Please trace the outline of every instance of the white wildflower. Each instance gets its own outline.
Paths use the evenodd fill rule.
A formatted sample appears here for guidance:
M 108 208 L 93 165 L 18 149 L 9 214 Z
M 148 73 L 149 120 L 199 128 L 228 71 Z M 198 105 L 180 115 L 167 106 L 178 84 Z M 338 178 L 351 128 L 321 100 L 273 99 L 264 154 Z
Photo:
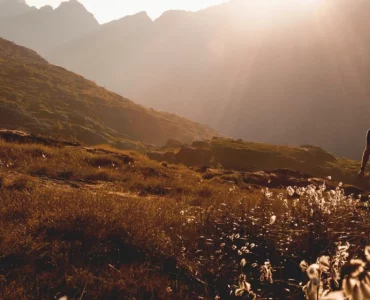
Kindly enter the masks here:
M 330 268 L 330 257 L 328 256 L 321 256 L 318 260 L 317 265 L 318 263 L 320 271 L 324 272 L 328 272 Z
M 313 264 L 309 266 L 306 271 L 307 274 L 310 279 L 315 279 L 319 278 L 319 270 L 320 268 L 318 264 Z
M 245 266 L 247 263 L 246 259 L 244 258 L 243 258 L 240 263 L 241 266 L 244 267 L 245 267 Z
M 366 259 L 368 261 L 370 261 L 370 246 L 366 246 L 364 250 Z

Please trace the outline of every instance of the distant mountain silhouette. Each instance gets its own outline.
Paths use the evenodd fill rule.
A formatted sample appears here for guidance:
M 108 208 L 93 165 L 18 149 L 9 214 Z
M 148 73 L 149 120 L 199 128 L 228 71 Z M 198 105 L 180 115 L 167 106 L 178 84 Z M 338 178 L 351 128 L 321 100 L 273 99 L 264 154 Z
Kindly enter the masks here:
M 96 81 L 105 86 L 113 86 L 122 92 L 118 87 L 123 86 L 127 88 L 126 93 L 132 88 L 136 91 L 138 81 L 146 76 L 143 72 L 145 68 L 141 63 L 136 60 L 132 60 L 132 57 L 137 55 L 137 52 L 144 51 L 147 45 L 147 41 L 150 36 L 150 32 L 152 21 L 144 11 L 135 15 L 126 17 L 103 25 L 93 34 L 71 43 L 52 53 L 48 56 L 54 63 L 62 65 L 66 67 L 70 66 L 74 68 L 74 71 L 80 74 L 89 74 Z M 126 70 L 130 72 L 129 76 L 122 75 Z M 147 33 L 146 37 L 142 37 L 141 33 Z M 100 55 L 103 55 L 102 59 L 98 59 Z
M 339 155 L 358 157 L 368 125 L 370 68 L 370 23 L 367 16 L 370 12 L 370 1 L 324 0 L 316 7 L 303 1 L 287 0 L 283 6 L 281 1 L 237 0 L 194 13 L 179 11 L 169 11 L 153 22 L 138 16 L 124 19 L 89 36 L 69 45 L 67 50 L 58 51 L 49 56 L 52 60 L 101 83 L 117 92 L 127 95 L 145 105 L 179 114 L 211 125 L 229 135 L 262 142 L 296 144 L 310 143 L 323 147 Z M 134 25 L 137 30 L 129 31 Z
M 54 63 L 64 66 L 147 106 L 176 113 L 210 125 L 228 135 L 255 141 L 282 144 L 311 144 L 323 147 L 336 154 L 357 158 L 363 146 L 365 133 L 369 126 L 370 96 L 370 23 L 368 17 L 370 10 L 370 0 L 323 0 L 314 5 L 311 1 L 289 0 L 280 1 L 260 0 L 234 0 L 195 13 L 182 11 L 169 11 L 153 22 L 143 13 L 99 26 L 81 38 L 72 38 L 62 46 L 46 53 L 45 57 Z M 44 47 L 48 40 L 40 38 L 32 49 Z
M 27 5 L 25 1 L 26 0 L 0 0 L 0 20 L 3 18 L 11 18 L 34 10 L 37 8 L 32 8 Z
M 27 130 L 36 133 L 45 134 L 84 142 L 90 144 L 110 144 L 117 147 L 126 148 L 146 149 L 150 145 L 164 145 L 168 139 L 175 138 L 188 142 L 201 138 L 209 138 L 217 134 L 216 132 L 206 127 L 176 116 L 172 114 L 162 113 L 142 107 L 79 76 L 60 67 L 53 66 L 34 52 L 26 48 L 18 46 L 4 39 L 0 39 L 0 128 Z
M 0 2 L 0 10 L 4 17 L 0 19 L 0 36 L 32 49 L 43 55 L 52 51 L 56 48 L 76 39 L 86 35 L 100 27 L 93 15 L 87 11 L 83 5 L 76 0 L 71 0 L 68 2 L 62 2 L 60 6 L 54 10 L 51 6 L 46 6 L 40 9 L 31 8 L 20 0 L 2 0 L 6 2 Z M 11 13 L 17 9 L 19 13 Z

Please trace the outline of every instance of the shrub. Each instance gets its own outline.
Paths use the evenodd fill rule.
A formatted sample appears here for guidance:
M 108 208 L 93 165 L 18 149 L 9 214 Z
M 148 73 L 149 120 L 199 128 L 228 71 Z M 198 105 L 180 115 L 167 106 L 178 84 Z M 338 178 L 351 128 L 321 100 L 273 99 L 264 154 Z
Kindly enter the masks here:
M 72 179 L 74 175 L 73 171 L 65 171 L 58 173 L 57 177 L 61 179 L 68 180 Z
M 105 181 L 109 182 L 110 181 L 114 181 L 118 180 L 118 176 L 114 173 L 109 171 L 110 170 L 100 170 L 86 175 L 85 180 L 90 181 Z
M 118 167 L 121 165 L 121 161 L 118 159 L 112 156 L 106 155 L 100 155 L 98 156 L 94 156 L 88 159 L 88 164 L 94 167 L 114 167 L 112 168 Z
M 7 187 L 7 189 L 14 190 L 22 191 L 25 190 L 31 190 L 35 188 L 35 182 L 33 178 L 29 176 L 25 175 L 21 175 L 11 182 Z
M 213 190 L 211 187 L 207 186 L 202 186 L 197 192 L 197 193 L 200 197 L 207 198 L 212 196 L 214 191 Z

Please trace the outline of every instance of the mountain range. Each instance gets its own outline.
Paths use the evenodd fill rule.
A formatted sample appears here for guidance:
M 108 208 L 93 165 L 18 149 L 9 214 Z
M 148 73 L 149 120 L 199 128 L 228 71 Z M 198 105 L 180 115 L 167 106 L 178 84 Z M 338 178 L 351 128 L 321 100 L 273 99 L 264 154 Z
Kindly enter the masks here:
M 0 3 L 0 36 L 32 49 L 43 56 L 52 52 L 59 47 L 76 39 L 78 39 L 98 29 L 99 25 L 93 15 L 87 11 L 83 5 L 76 0 L 72 0 L 68 2 L 62 2 L 61 5 L 54 10 L 51 6 L 47 6 L 37 9 L 34 7 L 29 7 L 24 0 L 3 0 Z
M 10 13 L 0 21 L 0 35 L 37 51 L 52 63 L 63 66 L 139 103 L 149 107 L 174 113 L 211 126 L 227 135 L 255 141 L 283 144 L 310 144 L 323 147 L 337 155 L 357 158 L 363 146 L 365 133 L 368 128 L 370 64 L 370 37 L 368 16 L 370 4 L 367 0 L 352 2 L 345 0 L 300 1 L 296 0 L 277 1 L 265 0 L 235 0 L 197 12 L 169 11 L 153 22 L 144 12 L 105 24 L 99 25 L 91 14 L 75 0 L 71 0 L 54 10 L 47 8 L 38 10 L 30 8 L 28 13 Z M 12 0 L 3 0 L 0 9 L 4 13 L 3 5 Z

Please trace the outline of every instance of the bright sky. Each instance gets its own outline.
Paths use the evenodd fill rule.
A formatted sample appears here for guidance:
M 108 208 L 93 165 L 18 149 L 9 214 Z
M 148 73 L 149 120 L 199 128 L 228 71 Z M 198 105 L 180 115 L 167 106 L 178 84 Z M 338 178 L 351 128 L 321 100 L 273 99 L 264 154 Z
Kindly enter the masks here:
M 90 12 L 94 14 L 96 18 L 100 23 L 104 23 L 116 19 L 120 18 L 126 15 L 131 15 L 141 11 L 146 11 L 151 18 L 154 19 L 158 18 L 164 11 L 172 9 L 177 9 L 194 11 L 198 10 L 227 1 L 228 0 L 79 0 Z M 55 8 L 60 5 L 60 3 L 66 0 L 25 0 L 31 6 L 41 7 L 46 5 L 50 5 Z

